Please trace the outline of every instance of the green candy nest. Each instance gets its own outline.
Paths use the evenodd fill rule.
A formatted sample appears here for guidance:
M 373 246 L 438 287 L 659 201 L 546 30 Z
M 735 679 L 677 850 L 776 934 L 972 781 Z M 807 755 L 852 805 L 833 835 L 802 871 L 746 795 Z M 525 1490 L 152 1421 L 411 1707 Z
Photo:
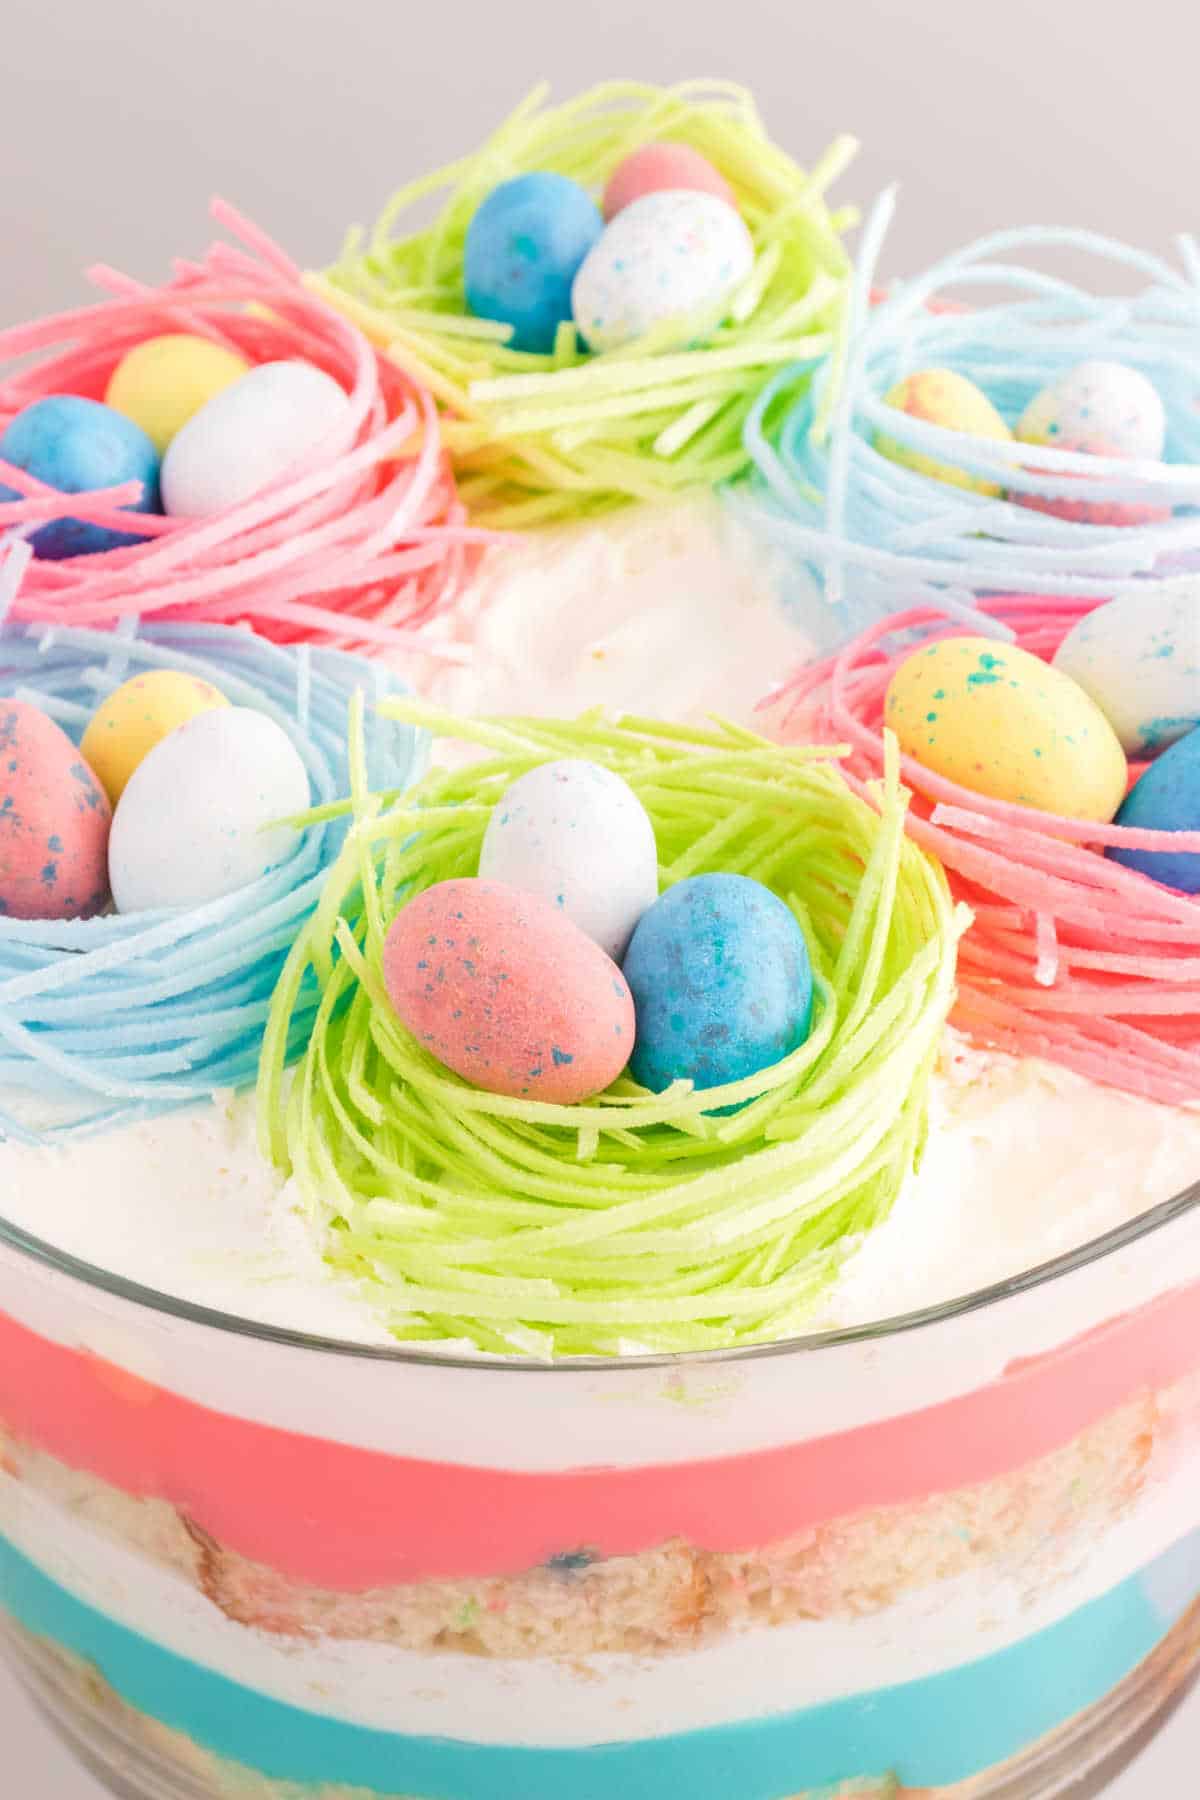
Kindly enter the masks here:
M 831 210 L 825 196 L 855 153 L 854 140 L 840 136 L 808 172 L 771 140 L 748 90 L 728 82 L 685 82 L 672 87 L 608 81 L 561 105 L 547 105 L 547 89 L 537 89 L 474 153 L 403 188 L 390 202 L 371 232 L 352 231 L 336 264 L 309 284 L 348 315 L 400 366 L 434 394 L 445 412 L 441 431 L 467 512 L 478 525 L 521 528 L 590 517 L 635 501 L 664 501 L 738 477 L 751 467 L 743 430 L 763 383 L 789 369 L 776 404 L 785 408 L 804 391 L 814 366 L 839 345 L 851 265 L 841 237 L 857 220 L 853 209 Z M 684 142 L 708 157 L 729 182 L 755 245 L 756 267 L 716 320 L 697 316 L 681 347 L 678 323 L 617 350 L 590 355 L 568 321 L 550 355 L 511 349 L 510 327 L 468 314 L 464 294 L 464 250 L 468 224 L 484 199 L 501 182 L 529 171 L 550 170 L 577 180 L 598 198 L 611 173 L 633 150 L 666 139 Z
M 296 941 L 274 996 L 260 1064 L 259 1125 L 263 1153 L 293 1177 L 334 1264 L 363 1278 L 398 1339 L 469 1345 L 485 1353 L 547 1357 L 712 1350 L 787 1338 L 804 1325 L 850 1247 L 886 1217 L 924 1142 L 929 1083 L 954 991 L 956 944 L 969 916 L 953 903 L 942 871 L 903 832 L 907 803 L 890 737 L 885 775 L 863 798 L 846 783 L 827 748 L 779 747 L 727 722 L 699 730 L 641 719 L 465 721 L 410 700 L 385 700 L 380 713 L 473 746 L 478 760 L 435 770 L 405 795 L 370 795 L 358 743 L 352 743 L 352 826 L 311 921 Z M 402 1025 L 387 999 L 381 964 L 387 927 L 405 901 L 436 882 L 474 874 L 492 808 L 516 777 L 544 761 L 581 755 L 619 772 L 643 801 L 658 835 L 661 889 L 704 871 L 734 871 L 765 883 L 791 907 L 809 943 L 817 988 L 813 1031 L 805 1044 L 767 1071 L 699 1094 L 683 1081 L 653 1096 L 624 1076 L 597 1099 L 570 1108 L 478 1091 L 434 1060 Z M 289 1023 L 317 988 L 316 1022 L 294 1075 L 286 1069 Z

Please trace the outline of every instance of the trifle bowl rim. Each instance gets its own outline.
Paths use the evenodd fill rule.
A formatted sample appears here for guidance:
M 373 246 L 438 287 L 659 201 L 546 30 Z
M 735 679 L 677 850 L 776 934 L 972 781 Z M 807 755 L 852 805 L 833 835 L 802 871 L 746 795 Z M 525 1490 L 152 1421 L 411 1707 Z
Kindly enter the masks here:
M 622 1355 L 563 1355 L 553 1359 L 479 1352 L 469 1355 L 398 1340 L 393 1346 L 320 1335 L 256 1320 L 174 1296 L 92 1264 L 17 1226 L 0 1211 L 0 1250 L 9 1251 L 61 1277 L 155 1315 L 220 1332 L 225 1336 L 356 1361 L 527 1376 L 718 1365 L 814 1354 L 858 1344 L 877 1344 L 983 1312 L 1099 1264 L 1200 1210 L 1200 1175 L 1180 1192 L 1074 1248 L 1013 1275 L 929 1305 L 855 1325 L 825 1329 L 732 1347 Z

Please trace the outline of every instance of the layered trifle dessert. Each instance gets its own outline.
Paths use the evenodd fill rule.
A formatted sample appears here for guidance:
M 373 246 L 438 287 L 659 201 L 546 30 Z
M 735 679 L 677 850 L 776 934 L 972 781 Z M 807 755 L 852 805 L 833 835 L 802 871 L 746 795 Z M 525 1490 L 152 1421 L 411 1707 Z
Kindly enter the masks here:
M 966 476 L 945 480 L 954 421 L 924 416 L 921 382 L 890 402 L 888 545 L 874 544 L 882 476 L 850 443 L 875 227 L 847 322 L 850 269 L 824 195 L 850 151 L 841 141 L 807 175 L 772 142 L 742 90 L 612 84 L 553 110 L 536 94 L 479 153 L 407 191 L 317 287 L 355 322 L 337 321 L 255 237 L 271 278 L 223 347 L 333 379 L 297 319 L 347 350 L 339 417 L 298 471 L 279 408 L 234 419 L 226 448 L 265 451 L 245 494 L 183 527 L 155 511 L 180 464 L 218 485 L 230 460 L 203 422 L 254 369 L 199 397 L 158 458 L 139 338 L 244 264 L 227 256 L 153 299 L 115 283 L 137 377 L 69 350 L 50 380 L 105 383 L 56 418 L 55 454 L 89 422 L 142 456 L 140 483 L 5 456 L 0 610 L 19 602 L 0 635 L 0 1638 L 35 1697 L 112 1791 L 149 1800 L 649 1800 L 672 1786 L 712 1800 L 1045 1800 L 1122 1746 L 1186 1679 L 1200 1646 L 1200 1189 L 1197 964 L 1189 614 L 1166 601 L 1185 701 L 1128 719 L 1134 665 L 1101 697 L 1072 534 L 1094 531 L 1115 593 L 1155 571 L 1160 539 L 989 493 L 1004 478 L 1063 505 L 1177 503 L 1170 550 L 1188 551 L 1183 412 L 1166 462 L 1007 441 L 981 391 L 959 436 Z M 709 489 L 774 459 L 824 513 L 784 572 Z M 787 671 L 883 590 L 847 591 L 846 571 L 908 572 L 934 517 L 946 530 L 916 611 L 783 688 Z M 1003 663 L 1021 626 L 988 611 L 976 551 L 1048 532 L 1022 697 Z M 951 657 L 964 608 L 977 611 L 953 724 L 941 678 L 887 686 L 913 654 Z M 304 645 L 305 633 L 377 648 L 420 637 L 422 702 L 378 662 Z M 1037 686 L 1068 625 L 1080 624 L 1070 721 Z M 53 556 L 33 539 L 47 524 L 154 538 Z M 221 551 L 197 586 L 171 545 Z M 419 230 L 407 210 L 435 191 L 443 210 Z M 556 529 L 496 545 L 494 526 Z
M 111 1781 L 140 1794 L 298 1796 L 650 1795 L 669 1781 L 715 1795 L 1044 1792 L 1106 1753 L 1174 1689 L 1193 1655 L 1200 1557 L 1195 1505 L 1199 1116 L 1024 1058 L 979 1049 L 946 1025 L 966 914 L 904 827 L 906 801 L 891 752 L 878 787 L 856 794 L 827 753 L 773 747 L 741 727 L 460 719 L 384 697 L 378 718 L 454 740 L 422 784 L 363 772 L 350 717 L 350 800 L 307 826 L 341 841 L 262 1014 L 258 1097 L 227 1091 L 71 1138 L 21 1104 L 26 1140 L 3 1145 L 3 1627 L 25 1676 Z

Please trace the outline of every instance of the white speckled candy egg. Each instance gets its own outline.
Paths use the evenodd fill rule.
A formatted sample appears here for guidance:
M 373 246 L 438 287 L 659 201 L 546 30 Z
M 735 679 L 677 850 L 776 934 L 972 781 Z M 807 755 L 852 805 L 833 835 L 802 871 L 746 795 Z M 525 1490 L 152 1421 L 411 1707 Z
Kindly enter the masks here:
M 495 807 L 483 841 L 479 875 L 540 896 L 565 915 L 618 962 L 639 919 L 658 897 L 657 849 L 653 826 L 639 799 L 619 774 L 583 759 L 565 759 L 535 767 L 512 784 Z
M 280 725 L 254 709 L 229 706 L 202 712 L 175 729 L 150 750 L 129 779 L 115 812 L 109 844 L 109 875 L 118 912 L 195 907 L 224 896 L 256 880 L 287 857 L 298 841 L 294 829 L 275 823 L 307 810 L 311 804 L 310 781 L 298 751 Z
M 575 277 L 572 297 L 574 320 L 585 342 L 596 352 L 620 348 L 667 321 L 680 320 L 682 341 L 693 335 L 698 325 L 714 325 L 721 306 L 752 270 L 755 258 L 753 242 L 742 216 L 724 200 L 700 191 L 667 190 L 648 194 L 625 207 L 607 226 Z
M 1054 666 L 1068 675 L 1090 695 L 1113 727 L 1128 755 L 1156 754 L 1200 723 L 1200 579 L 1178 584 L 1148 584 L 1143 590 L 1111 600 L 1082 618 L 1066 636 L 1054 658 Z
M 1079 453 L 1142 460 L 1160 460 L 1164 450 L 1166 426 L 1162 400 L 1152 383 L 1138 370 L 1118 362 L 1096 359 L 1078 364 L 1040 392 L 1025 409 L 1015 430 L 1018 440 Z
M 302 361 L 278 361 L 257 366 L 217 394 L 189 419 L 172 440 L 162 461 L 161 488 L 164 510 L 174 516 L 203 517 L 223 512 L 251 498 L 297 466 L 346 420 L 350 401 L 344 389 L 320 368 Z

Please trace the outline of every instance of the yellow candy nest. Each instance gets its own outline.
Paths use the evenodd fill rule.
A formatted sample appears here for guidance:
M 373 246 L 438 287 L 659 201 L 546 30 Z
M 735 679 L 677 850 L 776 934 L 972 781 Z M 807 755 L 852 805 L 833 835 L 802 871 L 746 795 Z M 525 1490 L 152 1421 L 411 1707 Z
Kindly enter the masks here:
M 311 923 L 300 932 L 275 994 L 263 1047 L 259 1093 L 260 1142 L 267 1157 L 294 1177 L 335 1264 L 365 1279 L 398 1338 L 469 1344 L 488 1353 L 544 1356 L 709 1350 L 784 1338 L 801 1329 L 850 1246 L 886 1216 L 923 1146 L 928 1086 L 954 990 L 957 941 L 970 915 L 952 902 L 942 870 L 907 837 L 895 741 L 889 736 L 886 775 L 862 797 L 845 782 L 828 749 L 775 746 L 733 724 L 698 730 L 635 719 L 462 721 L 415 702 L 387 700 L 381 714 L 473 745 L 480 761 L 432 773 L 406 795 L 371 796 L 352 745 L 353 823 Z M 490 812 L 515 779 L 540 762 L 583 755 L 621 774 L 638 795 L 656 828 L 662 889 L 694 874 L 730 870 L 766 883 L 792 909 L 808 941 L 817 990 L 812 1035 L 790 1056 L 751 1077 L 698 1093 L 685 1081 L 652 1095 L 625 1076 L 592 1102 L 568 1107 L 478 1091 L 435 1061 L 400 1022 L 387 999 L 381 964 L 387 927 L 408 898 L 439 881 L 475 874 Z M 286 1067 L 297 1014 L 317 1007 L 295 1074 Z
M 830 212 L 824 195 L 856 151 L 852 138 L 840 137 L 808 173 L 770 139 L 749 91 L 730 83 L 694 82 L 666 88 L 634 83 L 604 83 L 563 106 L 548 107 L 545 87 L 532 94 L 479 151 L 400 190 L 369 234 L 352 231 L 337 264 L 309 281 L 436 396 L 448 414 L 443 433 L 467 508 L 478 523 L 517 527 L 594 515 L 634 500 L 663 500 L 736 477 L 750 465 L 742 434 L 754 398 L 766 379 L 795 364 L 781 407 L 802 393 L 811 367 L 835 346 L 851 270 L 840 235 L 856 221 L 851 209 Z M 669 138 L 701 150 L 729 181 L 755 245 L 756 263 L 716 330 L 697 320 L 699 341 L 687 349 L 667 348 L 667 333 L 652 333 L 619 350 L 590 355 L 568 322 L 549 356 L 508 349 L 509 327 L 467 313 L 462 266 L 467 225 L 482 202 L 501 181 L 538 169 L 568 175 L 599 196 L 610 174 L 632 150 Z M 433 223 L 417 227 L 413 216 L 436 194 L 444 197 Z

